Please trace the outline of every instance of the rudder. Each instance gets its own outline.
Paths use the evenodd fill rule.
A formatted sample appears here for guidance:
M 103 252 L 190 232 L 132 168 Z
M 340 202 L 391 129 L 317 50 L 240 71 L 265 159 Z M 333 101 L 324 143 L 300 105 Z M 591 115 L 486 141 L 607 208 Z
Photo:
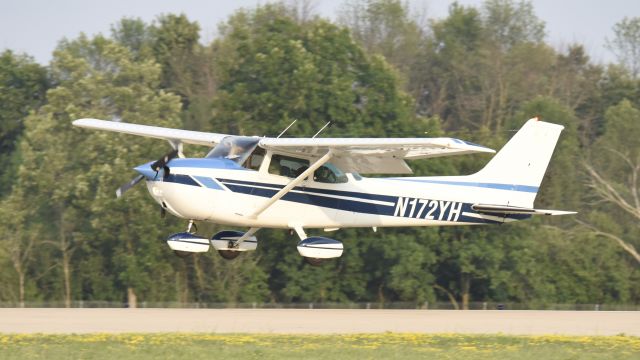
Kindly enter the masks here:
M 527 121 L 524 125 L 490 161 L 485 167 L 475 174 L 469 176 L 478 181 L 513 185 L 513 189 L 527 189 L 531 196 L 524 198 L 517 204 L 512 203 L 511 205 L 529 207 L 533 205 L 533 201 L 543 178 L 556 145 L 560 134 L 564 127 L 560 125 L 541 121 L 537 117 Z

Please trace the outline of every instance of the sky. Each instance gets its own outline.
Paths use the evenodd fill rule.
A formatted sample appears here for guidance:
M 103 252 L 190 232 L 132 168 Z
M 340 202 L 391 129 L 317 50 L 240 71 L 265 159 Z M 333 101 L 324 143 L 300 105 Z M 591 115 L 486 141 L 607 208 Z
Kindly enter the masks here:
M 161 13 L 183 13 L 200 24 L 202 31 L 201 37 L 205 42 L 215 37 L 217 26 L 238 8 L 251 7 L 269 2 L 265 0 L 172 0 L 117 0 L 101 1 L 79 0 L 0 0 L 0 49 L 8 49 L 29 54 L 42 64 L 47 64 L 56 45 L 63 38 L 73 39 L 82 32 L 92 35 L 100 33 L 109 34 L 110 26 L 123 17 L 139 17 L 149 23 Z M 601 63 L 616 61 L 614 57 L 604 46 L 606 39 L 613 37 L 612 27 L 625 17 L 640 17 L 640 0 L 532 0 L 537 16 L 546 22 L 547 42 L 559 51 L 576 42 L 584 45 L 594 62 Z M 452 0 L 408 0 L 412 8 L 425 12 L 427 18 L 445 18 Z M 344 0 L 313 0 L 314 10 L 322 16 L 333 18 Z M 459 4 L 478 6 L 482 5 L 483 0 L 458 0 Z

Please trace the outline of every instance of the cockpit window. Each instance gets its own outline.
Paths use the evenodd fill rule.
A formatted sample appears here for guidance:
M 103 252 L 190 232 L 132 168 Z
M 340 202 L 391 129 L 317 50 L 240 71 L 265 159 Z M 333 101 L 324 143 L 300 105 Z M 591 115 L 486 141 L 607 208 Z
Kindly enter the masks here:
M 269 173 L 272 174 L 295 178 L 301 174 L 307 169 L 309 168 L 309 161 L 305 159 L 301 159 L 297 158 L 273 154 L 269 166 Z
M 330 163 L 326 163 L 326 164 L 317 169 L 314 173 L 314 181 L 322 183 L 346 183 L 348 180 L 347 176 L 339 169 Z
M 259 138 L 238 136 L 227 136 L 215 147 L 207 154 L 206 158 L 223 158 L 231 160 L 239 164 L 243 164 L 257 146 L 260 140 Z

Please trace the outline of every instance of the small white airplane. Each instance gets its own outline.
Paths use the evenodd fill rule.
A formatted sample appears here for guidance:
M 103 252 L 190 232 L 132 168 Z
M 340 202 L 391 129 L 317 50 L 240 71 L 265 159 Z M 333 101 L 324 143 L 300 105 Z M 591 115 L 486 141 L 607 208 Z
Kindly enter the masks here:
M 163 210 L 189 221 L 187 231 L 170 236 L 166 243 L 180 256 L 209 251 L 210 244 L 224 258 L 233 259 L 243 252 L 257 249 L 255 233 L 261 228 L 281 228 L 296 232 L 300 239 L 297 250 L 311 264 L 317 265 L 326 259 L 342 256 L 343 245 L 340 241 L 320 236 L 308 237 L 304 229 L 323 229 L 329 231 L 352 227 L 387 227 L 498 224 L 525 219 L 535 215 L 564 215 L 576 212 L 535 209 L 533 203 L 563 126 L 532 119 L 528 121 L 490 161 L 481 171 L 467 176 L 393 177 L 366 178 L 358 174 L 411 174 L 405 160 L 474 153 L 495 153 L 490 148 L 452 138 L 295 138 L 252 137 L 190 131 L 94 119 L 78 119 L 72 124 L 79 127 L 111 131 L 168 140 L 174 150 L 158 160 L 134 168 L 140 175 L 116 191 L 118 197 L 144 178 L 149 192 Z M 210 239 L 197 235 L 192 229 L 195 220 L 250 229 L 246 231 L 221 231 Z M 203 145 L 213 148 L 204 158 L 183 158 L 183 144 Z

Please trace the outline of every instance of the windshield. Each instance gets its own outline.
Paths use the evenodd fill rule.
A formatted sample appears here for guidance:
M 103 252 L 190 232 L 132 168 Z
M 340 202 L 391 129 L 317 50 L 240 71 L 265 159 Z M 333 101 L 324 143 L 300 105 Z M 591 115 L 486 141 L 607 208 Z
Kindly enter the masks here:
M 256 148 L 261 138 L 236 136 L 227 136 L 215 147 L 207 154 L 206 158 L 223 158 L 231 160 L 238 164 L 242 164 Z

